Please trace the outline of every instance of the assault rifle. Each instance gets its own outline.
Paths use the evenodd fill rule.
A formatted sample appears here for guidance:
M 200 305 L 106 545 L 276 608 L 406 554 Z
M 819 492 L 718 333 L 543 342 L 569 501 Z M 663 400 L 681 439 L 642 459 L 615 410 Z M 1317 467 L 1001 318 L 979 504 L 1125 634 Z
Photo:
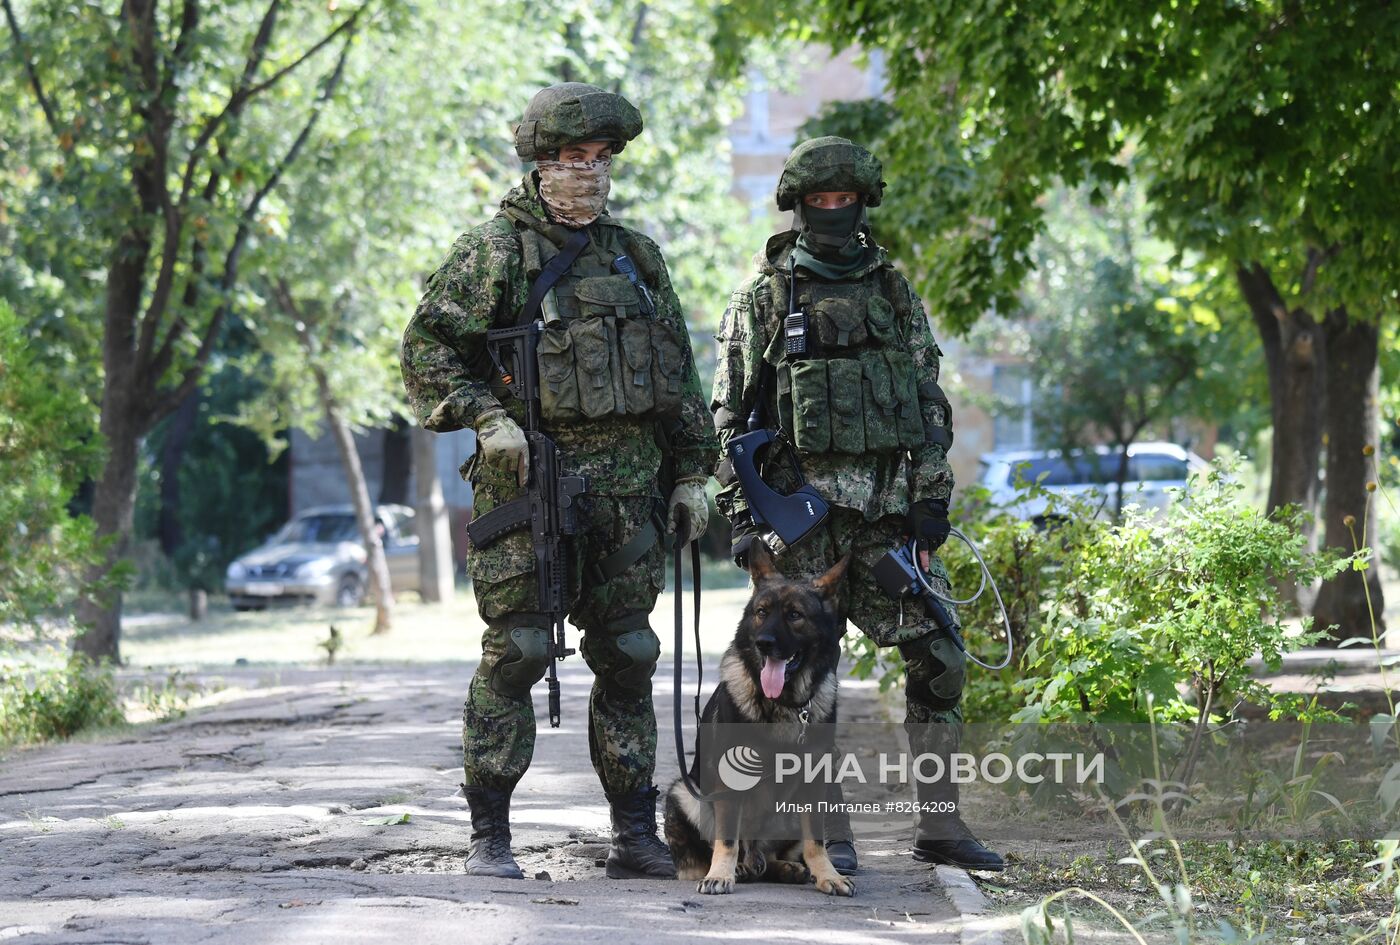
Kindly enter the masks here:
M 487 350 L 508 390 L 526 405 L 525 435 L 528 443 L 529 469 L 525 495 L 506 503 L 475 519 L 467 528 L 474 548 L 485 548 L 505 534 L 530 526 L 537 573 L 539 609 L 550 619 L 548 686 L 550 723 L 553 728 L 560 725 L 560 690 L 555 663 L 577 651 L 566 647 L 565 626 L 571 570 L 565 540 L 578 532 L 577 498 L 588 490 L 587 477 L 560 475 L 559 452 L 555 443 L 541 431 L 537 345 L 543 325 L 538 320 L 516 328 L 487 330 Z

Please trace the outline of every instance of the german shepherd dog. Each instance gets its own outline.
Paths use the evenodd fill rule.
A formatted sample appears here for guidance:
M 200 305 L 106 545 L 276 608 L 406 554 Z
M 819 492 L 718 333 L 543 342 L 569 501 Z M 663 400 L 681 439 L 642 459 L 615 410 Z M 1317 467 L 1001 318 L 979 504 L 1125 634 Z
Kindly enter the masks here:
M 754 587 L 735 636 L 720 662 L 720 681 L 701 714 L 691 778 L 707 796 L 722 786 L 716 775 L 723 752 L 718 731 L 732 732 L 734 723 L 763 723 L 762 738 L 782 751 L 814 748 L 805 742 L 809 723 L 828 733 L 836 719 L 837 669 L 844 625 L 838 597 L 850 555 L 812 582 L 787 579 L 779 573 L 765 544 L 755 540 L 749 555 L 749 569 Z M 805 804 L 794 805 L 802 812 L 774 838 L 775 804 L 815 790 L 792 779 L 754 792 L 718 791 L 711 800 L 697 801 L 678 778 L 666 793 L 664 833 L 682 879 L 699 879 L 697 891 L 707 894 L 731 894 L 736 881 L 762 880 L 804 884 L 810 879 L 827 895 L 852 896 L 855 884 L 835 870 L 825 851 L 821 815 Z M 763 837 L 755 836 L 757 826 L 764 826 Z

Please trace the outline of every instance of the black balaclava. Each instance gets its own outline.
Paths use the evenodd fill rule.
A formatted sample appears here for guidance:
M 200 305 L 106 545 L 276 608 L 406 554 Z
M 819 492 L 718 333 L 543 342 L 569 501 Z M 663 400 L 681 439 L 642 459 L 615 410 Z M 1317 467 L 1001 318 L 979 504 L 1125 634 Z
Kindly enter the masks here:
M 794 211 L 794 223 L 799 232 L 793 261 L 820 278 L 831 280 L 845 279 L 866 267 L 878 250 L 870 236 L 865 217 L 865 198 L 861 198 L 847 207 L 832 209 L 810 207 L 799 201 Z

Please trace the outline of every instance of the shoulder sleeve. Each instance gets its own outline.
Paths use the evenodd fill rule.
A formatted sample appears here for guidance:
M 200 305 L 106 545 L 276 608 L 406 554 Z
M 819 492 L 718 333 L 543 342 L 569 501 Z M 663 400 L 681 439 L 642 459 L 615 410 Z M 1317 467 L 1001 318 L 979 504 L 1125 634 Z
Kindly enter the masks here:
M 405 331 L 400 356 L 404 384 L 416 417 L 426 430 L 445 432 L 470 427 L 482 413 L 502 405 L 490 389 L 490 363 L 485 346 L 486 330 L 508 323 L 514 310 L 522 303 L 525 289 L 518 248 L 513 233 L 489 223 L 460 236 L 445 261 L 428 280 L 427 289 Z
M 939 382 L 943 352 L 935 341 L 923 303 L 906 280 L 900 277 L 899 281 L 909 296 L 909 318 L 905 333 L 919 382 L 919 403 L 925 434 L 925 444 L 921 449 L 913 451 L 910 489 L 912 501 L 930 498 L 950 501 L 954 485 L 954 477 L 947 455 L 952 443 L 952 408 Z
M 718 509 L 732 522 L 746 513 L 747 506 L 724 451 L 730 438 L 746 431 L 748 418 L 757 401 L 764 353 L 770 333 L 765 314 L 763 281 L 761 277 L 736 290 L 731 296 L 716 337 L 719 344 L 715 381 L 711 401 L 715 427 L 721 452 L 716 461 L 717 475 L 721 488 L 716 500 Z M 766 400 L 773 400 L 774 391 L 769 391 Z

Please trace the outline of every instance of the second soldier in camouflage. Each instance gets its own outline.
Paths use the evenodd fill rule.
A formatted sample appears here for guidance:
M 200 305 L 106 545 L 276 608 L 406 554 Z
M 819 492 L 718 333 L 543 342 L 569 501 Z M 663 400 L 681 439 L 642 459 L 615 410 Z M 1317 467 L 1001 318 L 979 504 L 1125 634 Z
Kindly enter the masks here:
M 781 553 L 785 575 L 815 577 L 850 553 L 843 606 L 851 621 L 880 647 L 898 647 L 906 663 L 906 719 L 914 752 L 946 754 L 957 745 L 966 657 L 931 618 L 886 596 L 873 575 L 875 563 L 912 534 L 934 549 L 949 535 L 948 506 L 954 479 L 946 454 L 952 443 L 951 407 L 938 383 L 941 352 L 932 335 L 922 303 L 871 236 L 863 211 L 882 199 L 881 164 L 868 150 L 840 137 L 822 137 L 800 144 L 787 159 L 777 187 L 778 209 L 795 211 L 795 230 L 774 235 L 756 259 L 758 274 L 732 295 L 720 329 L 721 354 L 711 401 L 720 440 L 745 432 L 750 414 L 758 405 L 764 425 L 781 429 L 788 449 L 795 449 L 806 480 L 832 507 L 825 525 Z M 916 857 L 978 869 L 1002 869 L 1002 860 L 975 840 L 955 813 L 923 815 L 914 845 Z M 760 537 L 728 462 L 721 463 L 719 506 L 734 526 L 736 559 Z M 847 824 L 827 820 L 827 843 L 832 862 L 844 871 L 856 867 Z M 957 804 L 956 784 L 917 784 L 920 805 L 941 811 Z M 769 484 L 788 492 L 783 457 L 771 457 L 761 471 Z M 934 585 L 948 595 L 947 572 L 935 553 L 928 563 Z M 800 338 L 785 331 L 790 314 L 801 331 Z

